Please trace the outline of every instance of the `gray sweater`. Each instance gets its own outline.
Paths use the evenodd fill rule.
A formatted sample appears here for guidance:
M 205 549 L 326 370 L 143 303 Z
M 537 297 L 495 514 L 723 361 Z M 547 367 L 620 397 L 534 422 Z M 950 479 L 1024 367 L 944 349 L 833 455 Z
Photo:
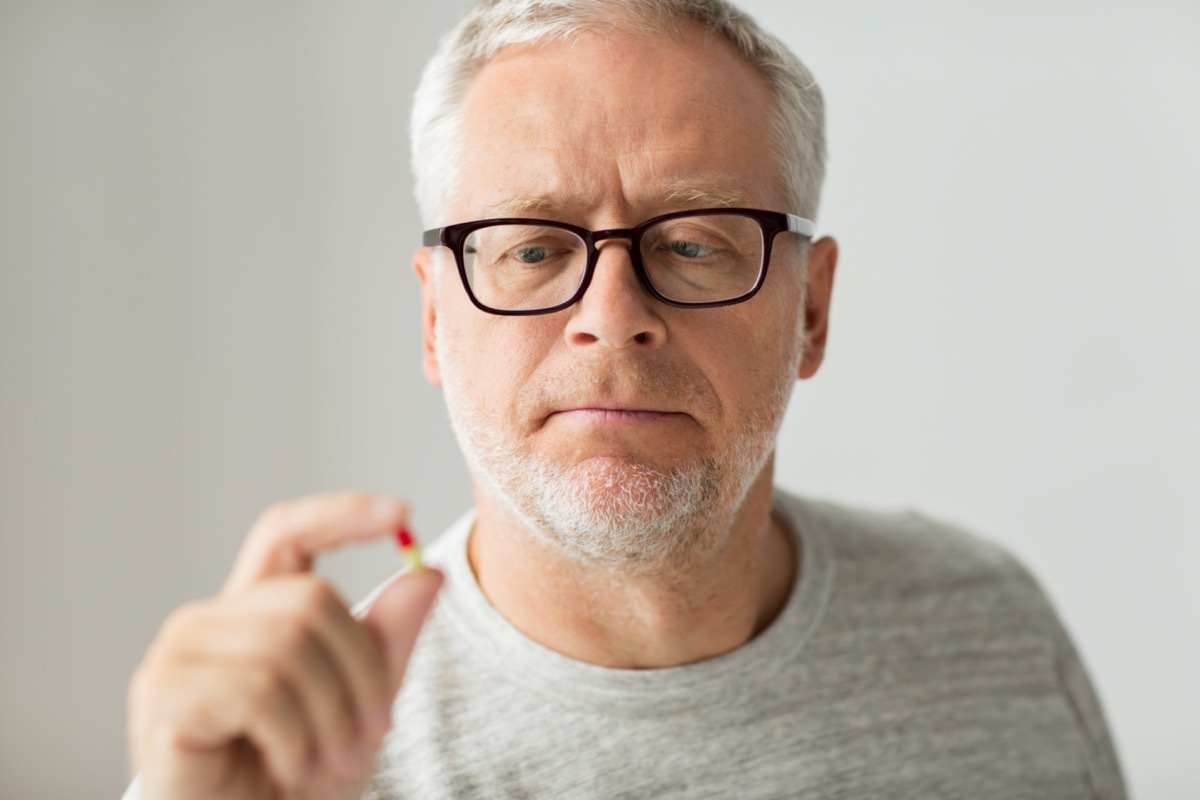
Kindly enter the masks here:
M 395 708 L 395 727 L 384 745 L 368 800 L 467 798 L 723 798 L 1052 800 L 1125 798 L 1122 778 L 1103 716 L 1083 667 L 1046 597 L 1022 567 L 997 547 L 919 515 L 866 512 L 776 493 L 776 511 L 789 522 L 802 562 L 785 609 L 766 631 L 732 653 L 692 665 L 657 670 L 615 670 L 570 660 L 525 638 L 489 604 L 473 577 L 465 553 L 473 516 L 462 518 L 430 550 L 428 560 L 442 567 L 449 577 L 416 650 Z M 136 782 L 125 797 L 137 798 Z
M 785 609 L 767 630 L 734 652 L 695 665 L 655 670 L 615 670 L 570 660 L 522 636 L 486 601 L 468 566 L 465 545 L 473 517 L 463 518 L 431 548 L 430 560 L 446 569 L 448 582 L 423 633 L 395 709 L 396 727 L 383 747 L 370 800 L 401 798 L 966 798 L 976 799 L 1124 798 L 1122 779 L 1100 707 L 1073 647 L 1042 591 L 1019 564 L 995 546 L 915 514 L 865 512 L 777 493 L 775 505 L 796 539 L 802 565 Z

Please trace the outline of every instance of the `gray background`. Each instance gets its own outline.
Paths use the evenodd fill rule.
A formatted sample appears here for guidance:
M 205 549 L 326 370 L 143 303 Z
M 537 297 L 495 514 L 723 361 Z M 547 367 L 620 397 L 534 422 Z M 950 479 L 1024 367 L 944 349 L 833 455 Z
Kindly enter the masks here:
M 408 262 L 420 230 L 408 189 L 406 109 L 421 64 L 466 3 L 441 3 L 71 2 L 2 0 L 0 25 L 0 798 L 116 797 L 125 782 L 123 721 L 126 678 L 169 609 L 217 589 L 247 525 L 270 501 L 326 488 L 368 487 L 410 497 L 418 531 L 431 538 L 468 503 L 467 482 L 437 395 L 420 377 L 416 286 Z M 781 441 L 780 483 L 806 493 L 882 508 L 916 507 L 1007 544 L 1039 574 L 1077 638 L 1106 704 L 1134 793 L 1147 799 L 1200 797 L 1200 662 L 1199 517 L 1194 492 L 1200 473 L 1199 245 L 1200 187 L 1200 5 L 1190 2 L 756 2 L 745 6 L 792 45 L 815 71 L 828 96 L 831 163 L 820 228 L 842 240 L 827 365 L 799 388 Z M 321 565 L 349 595 L 359 595 L 395 565 L 395 555 L 379 545 L 337 555 Z

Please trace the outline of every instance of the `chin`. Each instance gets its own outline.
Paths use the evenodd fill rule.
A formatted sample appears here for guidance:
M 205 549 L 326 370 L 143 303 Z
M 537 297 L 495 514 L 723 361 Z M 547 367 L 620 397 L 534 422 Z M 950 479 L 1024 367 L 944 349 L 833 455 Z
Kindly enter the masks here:
M 626 569 L 656 569 L 691 558 L 701 549 L 712 531 L 720 528 L 711 524 L 719 514 L 722 471 L 714 461 L 702 461 L 667 469 L 612 456 L 591 458 L 567 467 L 535 459 L 525 459 L 519 470 L 482 471 L 490 494 L 522 521 L 530 533 L 574 559 Z

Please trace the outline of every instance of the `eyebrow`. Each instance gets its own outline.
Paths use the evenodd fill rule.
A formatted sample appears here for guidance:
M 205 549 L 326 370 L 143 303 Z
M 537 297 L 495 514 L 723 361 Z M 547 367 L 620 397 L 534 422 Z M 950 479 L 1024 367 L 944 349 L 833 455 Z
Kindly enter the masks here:
M 654 195 L 658 203 L 666 207 L 663 211 L 682 210 L 689 208 L 719 208 L 742 207 L 747 205 L 745 195 L 736 191 L 702 186 L 685 181 L 678 181 L 664 185 Z M 505 197 L 487 205 L 486 214 L 499 217 L 516 216 L 533 213 L 553 213 L 562 211 L 564 204 L 550 196 L 530 196 L 526 197 Z
M 491 216 L 503 217 L 526 214 L 533 212 L 552 212 L 558 208 L 559 204 L 549 197 L 541 196 L 537 197 L 509 197 L 486 205 L 486 213 Z
M 737 207 L 746 205 L 745 196 L 739 192 L 680 184 L 670 189 L 663 195 L 663 201 L 668 204 L 681 203 L 698 207 Z

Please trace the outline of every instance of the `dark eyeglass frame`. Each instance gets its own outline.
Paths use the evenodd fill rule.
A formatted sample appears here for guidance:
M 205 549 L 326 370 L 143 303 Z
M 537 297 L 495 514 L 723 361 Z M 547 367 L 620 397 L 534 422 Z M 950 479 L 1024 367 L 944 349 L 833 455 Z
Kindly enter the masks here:
M 553 313 L 571 306 L 583 296 L 590 284 L 599 256 L 597 243 L 609 239 L 628 239 L 630 260 L 641 284 L 651 296 L 667 305 L 683 308 L 709 308 L 736 304 L 748 300 L 758 292 L 765 279 L 775 237 L 782 232 L 792 232 L 809 239 L 815 235 L 815 224 L 810 220 L 788 213 L 746 208 L 720 207 L 679 211 L 652 217 L 631 228 L 619 228 L 594 231 L 558 221 L 527 218 L 498 218 L 465 222 L 428 230 L 423 233 L 423 245 L 427 247 L 445 246 L 453 252 L 462 284 L 473 304 L 482 311 L 493 314 L 511 316 L 526 316 Z M 729 299 L 697 302 L 679 301 L 664 296 L 654 287 L 642 263 L 640 244 L 644 233 L 657 224 L 673 219 L 700 215 L 736 215 L 753 218 L 759 223 L 762 234 L 763 247 L 761 263 L 755 283 L 746 293 Z M 587 249 L 587 263 L 578 287 L 570 298 L 554 306 L 538 309 L 498 309 L 483 304 L 472 291 L 466 272 L 463 249 L 468 236 L 479 229 L 507 224 L 551 227 L 572 233 L 584 241 Z

